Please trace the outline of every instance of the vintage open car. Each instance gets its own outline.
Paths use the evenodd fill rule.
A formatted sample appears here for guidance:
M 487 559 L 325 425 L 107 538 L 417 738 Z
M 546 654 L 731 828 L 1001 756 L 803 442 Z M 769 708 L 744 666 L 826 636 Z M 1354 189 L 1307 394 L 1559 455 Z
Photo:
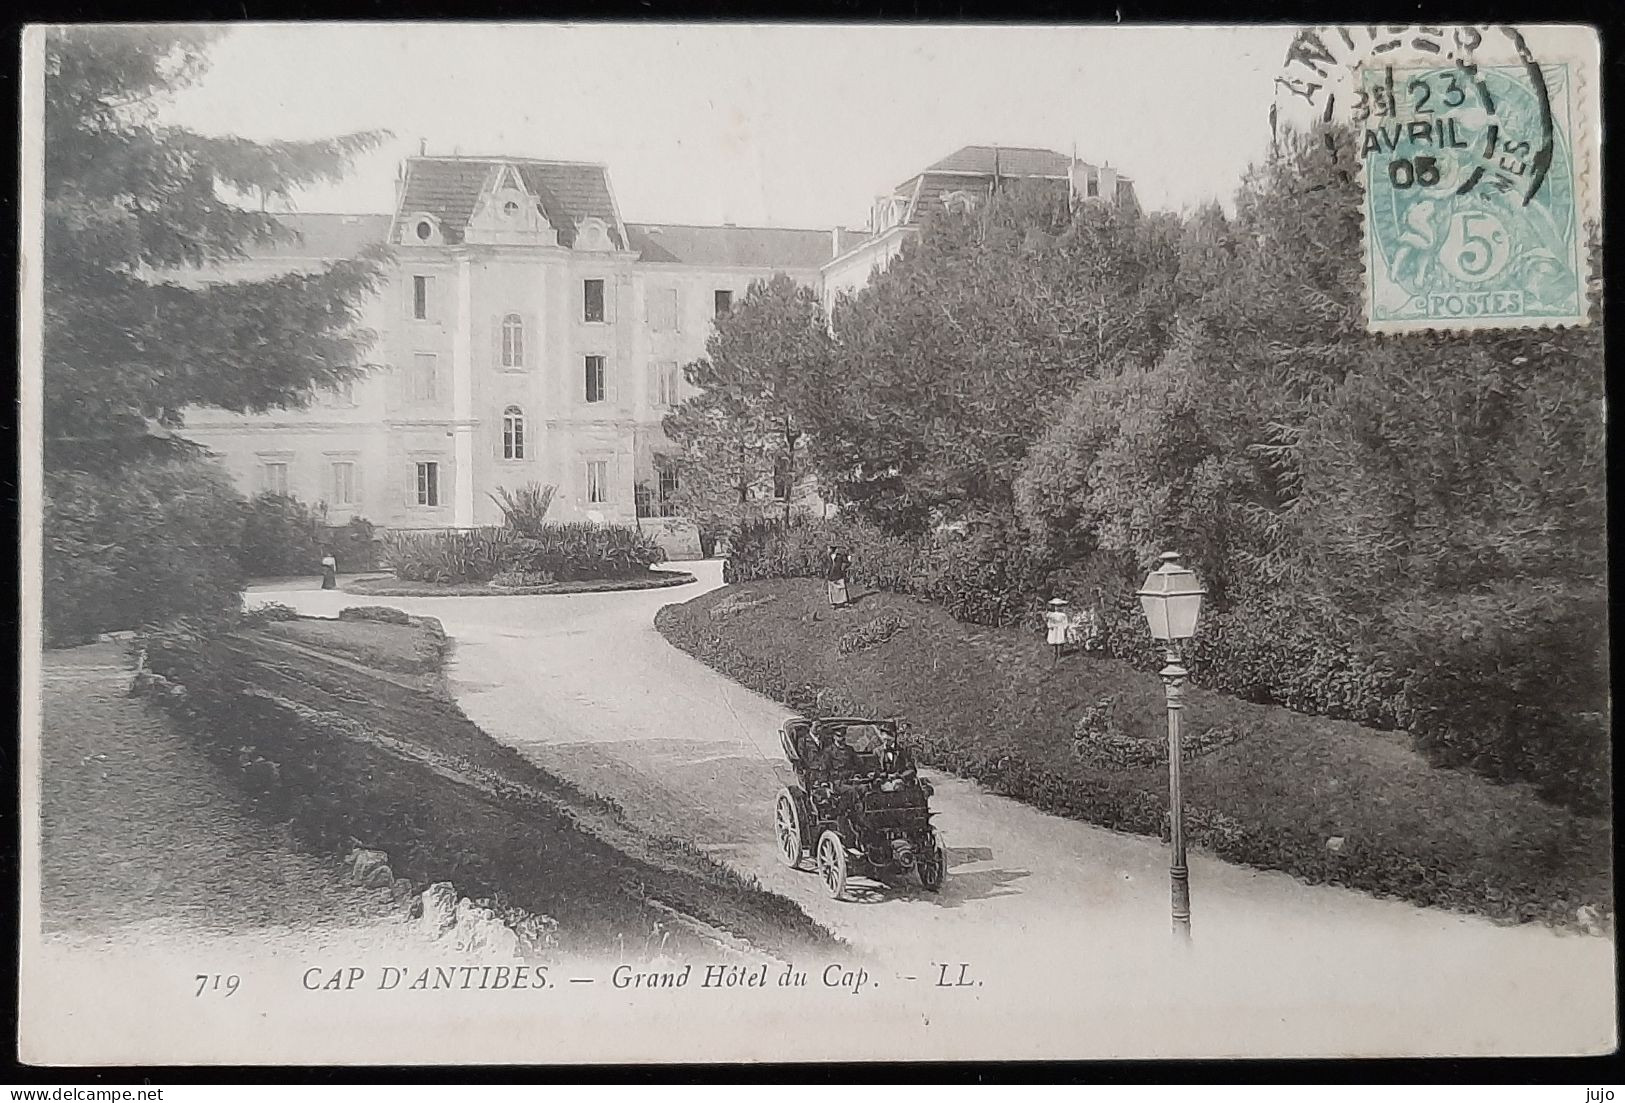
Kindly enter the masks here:
M 883 776 L 878 770 L 879 732 L 883 728 L 895 729 L 895 722 L 860 718 L 819 718 L 791 717 L 780 728 L 781 743 L 797 782 L 780 790 L 775 806 L 775 830 L 780 862 L 799 869 L 810 854 L 830 896 L 842 898 L 850 874 L 888 882 L 914 874 L 923 888 L 932 892 L 940 890 L 947 872 L 946 851 L 931 821 L 930 785 L 921 779 Z M 858 753 L 860 771 L 847 780 L 856 790 L 845 826 L 839 820 L 836 795 L 812 775 L 813 757 L 838 727 L 845 730 L 848 744 Z

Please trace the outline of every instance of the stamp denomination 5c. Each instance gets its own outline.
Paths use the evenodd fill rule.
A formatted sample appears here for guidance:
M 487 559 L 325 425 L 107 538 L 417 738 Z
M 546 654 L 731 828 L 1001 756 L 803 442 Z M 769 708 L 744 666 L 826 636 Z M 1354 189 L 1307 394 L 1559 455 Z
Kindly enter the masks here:
M 1475 64 L 1461 60 L 1364 65 L 1360 70 L 1353 103 L 1363 184 L 1367 322 L 1374 331 L 1498 328 L 1584 324 L 1587 318 L 1584 206 L 1576 170 L 1587 136 L 1576 131 L 1576 67 L 1569 62 L 1543 63 L 1527 58 L 1511 64 Z

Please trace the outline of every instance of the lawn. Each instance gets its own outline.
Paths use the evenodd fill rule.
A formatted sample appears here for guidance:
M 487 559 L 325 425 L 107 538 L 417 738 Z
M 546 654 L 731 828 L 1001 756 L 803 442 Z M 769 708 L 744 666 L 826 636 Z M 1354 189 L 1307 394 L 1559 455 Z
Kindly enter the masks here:
M 829 610 L 820 583 L 804 580 L 773 580 L 734 586 L 661 611 L 656 624 L 670 641 L 748 685 L 806 711 L 875 713 L 900 718 L 926 761 L 1058 814 L 1144 835 L 1166 832 L 1166 716 L 1161 681 L 1114 660 L 1073 653 L 1054 665 L 1040 636 L 1015 629 L 987 629 L 956 621 L 932 603 L 888 593 L 867 593 L 849 610 Z M 1611 825 L 1550 806 L 1525 787 L 1495 785 L 1464 772 L 1435 768 L 1411 748 L 1409 737 L 1190 688 L 1186 702 L 1185 818 L 1191 843 L 1229 860 L 1423 903 L 1518 920 L 1573 924 L 1582 905 L 1612 915 Z

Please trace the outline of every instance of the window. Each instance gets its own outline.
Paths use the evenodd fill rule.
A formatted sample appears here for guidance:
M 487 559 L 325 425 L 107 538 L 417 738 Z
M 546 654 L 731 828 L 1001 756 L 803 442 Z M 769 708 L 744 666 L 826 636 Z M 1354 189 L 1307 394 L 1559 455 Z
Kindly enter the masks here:
M 773 498 L 777 501 L 786 501 L 791 497 L 793 486 L 791 463 L 787 457 L 780 456 L 775 459 L 773 471 Z
M 356 466 L 354 461 L 334 461 L 331 465 L 331 489 L 330 494 L 331 504 L 337 507 L 348 507 L 356 504 Z
M 586 485 L 586 501 L 590 504 L 602 504 L 608 502 L 608 460 L 593 460 L 585 463 Z
M 415 233 L 419 240 L 424 241 L 428 241 L 433 235 L 433 226 L 431 222 L 425 219 L 418 222 L 415 228 Z
M 733 298 L 733 290 L 719 289 L 714 292 L 714 314 L 719 317 L 731 312 Z
M 284 461 L 266 461 L 261 464 L 260 490 L 264 493 L 285 496 L 289 494 L 288 472 L 289 464 Z
M 679 320 L 678 289 L 674 287 L 653 289 L 650 294 L 649 310 L 650 316 L 650 328 L 655 331 L 677 331 L 680 327 Z
M 503 459 L 508 460 L 521 460 L 525 458 L 525 419 L 521 408 L 516 405 L 510 405 L 504 410 L 502 420 L 503 442 Z
M 601 355 L 587 355 L 585 359 L 585 401 L 589 403 L 598 403 L 605 400 L 605 357 Z
M 439 486 L 439 463 L 434 461 L 416 462 L 416 501 L 419 506 L 435 507 L 440 505 Z
M 510 199 L 503 203 L 503 214 L 510 219 L 515 217 L 519 214 L 520 206 L 517 201 Z
M 1099 177 L 1092 173 L 1087 176 L 1086 183 L 1086 197 L 1091 198 L 1095 198 L 1099 197 Z
M 506 369 L 522 369 L 524 365 L 524 328 L 522 318 L 517 314 L 509 313 L 502 318 L 500 329 L 501 355 L 501 366 Z
M 657 407 L 674 408 L 681 403 L 680 386 L 681 372 L 677 362 L 663 362 L 655 365 L 654 386 L 651 400 Z
M 435 353 L 414 353 L 413 368 L 410 383 L 411 398 L 416 401 L 433 401 L 438 395 L 438 359 Z
M 605 281 L 601 279 L 588 279 L 583 282 L 584 300 L 584 321 L 591 323 L 600 323 L 605 321 Z
M 430 320 L 430 304 L 433 287 L 433 278 L 416 274 L 413 278 L 413 318 L 417 320 Z
M 677 470 L 674 466 L 663 465 L 658 468 L 658 496 L 662 509 L 662 515 L 667 515 L 665 508 L 677 494 L 680 484 Z

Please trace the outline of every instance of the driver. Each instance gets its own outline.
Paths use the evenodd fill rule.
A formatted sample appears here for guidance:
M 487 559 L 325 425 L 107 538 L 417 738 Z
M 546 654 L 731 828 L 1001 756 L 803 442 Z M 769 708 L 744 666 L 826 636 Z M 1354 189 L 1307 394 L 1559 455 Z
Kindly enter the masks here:
M 911 751 L 899 743 L 896 730 L 889 726 L 880 726 L 879 733 L 881 746 L 878 755 L 878 768 L 880 773 L 890 778 L 899 778 L 906 781 L 914 781 L 917 776 L 917 767 Z
M 852 781 L 861 768 L 861 761 L 857 751 L 848 743 L 845 725 L 834 728 L 830 738 L 815 763 L 816 779 L 830 789 L 834 802 L 834 812 L 845 833 L 850 833 L 850 815 L 859 793 L 859 787 Z

